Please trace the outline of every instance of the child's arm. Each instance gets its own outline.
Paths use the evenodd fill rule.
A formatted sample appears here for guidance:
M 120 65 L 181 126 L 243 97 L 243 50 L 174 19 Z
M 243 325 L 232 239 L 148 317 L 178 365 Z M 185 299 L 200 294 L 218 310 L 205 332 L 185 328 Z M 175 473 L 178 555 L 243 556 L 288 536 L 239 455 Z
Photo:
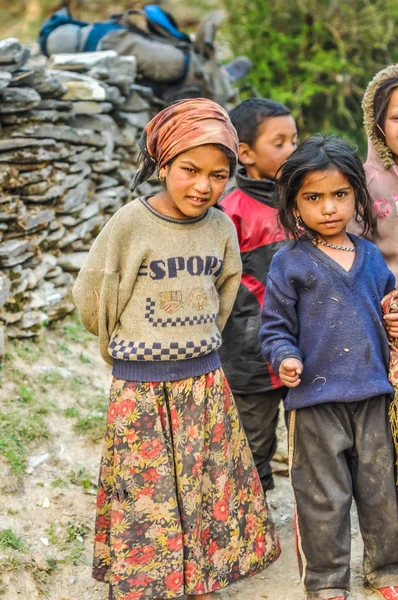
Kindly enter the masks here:
M 232 310 L 234 304 L 241 280 L 242 268 L 239 245 L 235 230 L 231 229 L 232 233 L 228 240 L 224 256 L 224 262 L 221 274 L 217 279 L 215 284 L 219 297 L 219 310 L 216 319 L 217 328 L 222 332 Z
M 105 361 L 112 365 L 112 360 L 108 353 L 109 341 L 122 312 L 130 298 L 140 264 L 139 242 L 134 235 L 128 213 L 125 215 L 127 205 L 111 218 L 95 240 L 84 265 L 79 274 L 73 289 L 73 296 L 84 327 L 93 334 L 99 336 L 101 354 Z M 134 243 L 135 252 L 131 251 Z
M 110 220 L 105 226 L 95 240 L 86 259 L 73 288 L 73 297 L 84 327 L 91 333 L 98 336 L 100 332 L 100 321 L 99 316 L 102 297 L 104 292 L 113 290 L 111 297 L 115 304 L 117 303 L 117 290 L 119 274 L 106 272 L 106 267 L 109 244 L 112 236 L 113 220 Z M 115 313 L 115 307 L 110 306 L 110 314 Z M 106 290 L 103 290 L 105 278 L 107 281 L 105 285 Z
M 299 376 L 302 371 L 303 356 L 298 346 L 299 323 L 296 310 L 297 296 L 293 286 L 283 282 L 284 290 L 283 292 L 273 279 L 269 275 L 267 283 L 262 314 L 262 325 L 259 334 L 263 355 L 271 364 L 274 371 L 279 374 L 283 382 L 290 387 L 296 387 L 300 382 Z
M 389 337 L 394 338 L 398 338 L 398 312 L 391 312 L 384 315 L 383 319 L 386 330 Z M 396 283 L 394 275 L 390 271 L 390 276 L 387 283 L 384 295 L 386 295 L 392 291 L 395 287 Z

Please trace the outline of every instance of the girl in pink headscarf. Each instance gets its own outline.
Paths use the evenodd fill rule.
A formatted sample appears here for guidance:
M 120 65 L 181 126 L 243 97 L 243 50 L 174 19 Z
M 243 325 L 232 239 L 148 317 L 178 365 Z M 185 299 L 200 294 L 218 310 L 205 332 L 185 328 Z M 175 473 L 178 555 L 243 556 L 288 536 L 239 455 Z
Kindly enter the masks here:
M 211 593 L 243 578 L 256 574 L 279 557 L 279 546 L 250 451 L 217 351 L 221 343 L 221 333 L 233 305 L 241 276 L 240 255 L 234 225 L 221 210 L 214 210 L 235 167 L 238 139 L 226 112 L 211 100 L 199 99 L 178 102 L 159 113 L 147 126 L 141 139 L 142 159 L 133 187 L 146 180 L 157 168 L 165 188 L 154 197 L 142 197 L 118 210 L 96 239 L 73 291 L 84 326 L 99 337 L 102 356 L 113 368 L 105 446 L 100 471 L 94 557 L 94 578 L 109 583 L 111 600 L 125 600 L 187 598 L 209 600 Z

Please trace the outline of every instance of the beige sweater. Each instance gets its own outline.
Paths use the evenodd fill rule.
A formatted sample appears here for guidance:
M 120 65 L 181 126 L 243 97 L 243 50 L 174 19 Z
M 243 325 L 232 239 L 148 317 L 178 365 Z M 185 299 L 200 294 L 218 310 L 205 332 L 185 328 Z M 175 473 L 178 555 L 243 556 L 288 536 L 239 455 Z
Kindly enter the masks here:
M 115 361 L 134 361 L 138 369 L 151 362 L 151 368 L 163 361 L 187 361 L 204 356 L 216 350 L 221 345 L 221 332 L 231 311 L 240 282 L 241 266 L 239 247 L 234 225 L 227 215 L 212 207 L 201 217 L 185 221 L 168 218 L 154 210 L 145 199 L 141 198 L 122 207 L 106 225 L 95 241 L 73 289 L 73 295 L 84 326 L 95 335 L 99 335 L 101 355 L 110 365 Z M 151 380 L 159 381 L 151 372 Z

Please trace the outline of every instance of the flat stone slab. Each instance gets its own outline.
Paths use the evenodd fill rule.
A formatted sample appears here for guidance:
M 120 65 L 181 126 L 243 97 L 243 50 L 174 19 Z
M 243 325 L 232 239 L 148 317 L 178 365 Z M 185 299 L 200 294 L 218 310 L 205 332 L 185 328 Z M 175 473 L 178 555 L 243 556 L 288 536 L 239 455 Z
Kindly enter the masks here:
M 11 290 L 11 282 L 9 278 L 4 274 L 0 273 L 0 307 L 5 305 L 8 300 L 10 296 Z
M 41 99 L 40 95 L 33 89 L 29 88 L 12 88 L 8 87 L 6 88 L 0 89 L 0 114 L 6 114 L 15 113 L 32 109 L 33 108 L 38 105 Z
M 86 100 L 103 102 L 107 100 L 107 94 L 104 85 L 102 85 L 96 80 L 94 78 L 69 71 L 53 70 L 49 72 L 54 74 L 68 90 L 61 99 L 66 100 L 79 101 L 81 100 L 86 101 Z
M 15 139 L 0 139 L 0 152 L 24 148 L 37 146 L 41 147 L 54 146 L 55 143 L 53 139 L 38 139 L 26 138 L 20 137 L 17 132 L 16 136 L 19 136 Z
M 58 265 L 62 267 L 62 269 L 66 271 L 75 272 L 80 271 L 88 255 L 88 252 L 78 252 L 74 253 L 61 255 L 58 259 Z
M 66 122 L 69 117 L 69 113 L 52 110 L 36 110 L 34 109 L 29 111 L 12 114 L 0 115 L 0 122 L 5 125 L 27 125 L 35 123 L 53 123 Z
M 26 63 L 30 55 L 29 49 L 21 45 L 18 39 L 14 38 L 8 38 L 0 41 L 0 69 L 5 71 L 12 72 L 17 70 Z
M 28 148 L 12 151 L 0 152 L 0 163 L 11 164 L 39 164 L 45 162 L 59 161 L 61 159 L 69 159 L 74 153 L 63 144 L 53 141 L 53 145 L 46 148 L 41 145 L 31 147 L 33 148 Z
M 11 73 L 10 73 L 6 71 L 1 71 L 0 69 L 0 89 L 4 88 L 8 86 L 10 82 L 12 77 Z
M 60 69 L 74 71 L 84 71 L 90 69 L 96 65 L 104 63 L 109 64 L 110 59 L 116 60 L 118 56 L 117 52 L 113 50 L 106 51 L 74 53 L 53 54 L 48 61 L 48 65 L 49 69 Z
M 38 67 L 31 69 L 25 67 L 21 70 L 14 74 L 10 85 L 15 86 L 25 86 L 33 88 L 44 98 L 59 98 L 67 92 L 66 88 L 56 76 L 48 72 L 46 68 L 42 67 Z
M 67 125 L 61 125 L 55 126 L 42 124 L 44 125 L 34 125 L 30 127 L 25 127 L 20 129 L 12 134 L 12 137 L 43 138 L 51 138 L 59 142 L 64 142 L 81 145 L 94 146 L 101 148 L 105 146 L 106 142 L 101 135 L 99 135 L 89 129 L 79 129 L 73 128 Z
M 113 109 L 113 105 L 108 102 L 82 101 L 74 101 L 73 104 L 73 113 L 76 115 L 90 115 L 105 114 L 111 112 Z

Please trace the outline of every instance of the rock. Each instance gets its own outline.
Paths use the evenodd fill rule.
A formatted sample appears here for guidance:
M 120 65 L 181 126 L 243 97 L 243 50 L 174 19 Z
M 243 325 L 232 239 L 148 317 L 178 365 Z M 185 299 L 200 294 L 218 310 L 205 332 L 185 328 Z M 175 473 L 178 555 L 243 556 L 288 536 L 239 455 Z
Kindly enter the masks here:
M 5 311 L 2 311 L 1 315 L 1 319 L 3 320 L 6 325 L 15 323 L 21 319 L 23 315 L 23 311 L 19 311 L 14 313 Z
M 42 98 L 59 98 L 67 92 L 67 89 L 55 75 L 51 73 L 44 67 L 39 67 L 32 70 L 24 72 L 29 76 L 29 83 L 27 84 L 38 92 Z
M 0 271 L 0 307 L 4 306 L 8 300 L 10 296 L 11 290 L 11 282 L 9 278 L 4 274 L 3 275 Z
M 4 356 L 5 354 L 5 329 L 1 324 L 0 326 L 0 357 Z
M 66 193 L 61 200 L 57 203 L 56 210 L 57 213 L 65 213 L 74 212 L 78 210 L 81 206 L 85 204 L 89 193 L 90 187 L 90 180 L 85 179 L 74 188 L 73 188 Z
M 0 114 L 9 114 L 29 110 L 38 105 L 41 99 L 40 95 L 34 90 L 30 88 L 12 88 L 8 87 L 6 88 L 0 89 Z
M 138 127 L 127 124 L 120 129 L 121 135 L 118 136 L 117 141 L 117 145 L 128 148 L 136 146 L 137 142 L 138 132 Z
M 74 272 L 80 271 L 87 257 L 88 253 L 86 252 L 79 252 L 75 253 L 62 255 L 58 258 L 58 265 L 62 267 L 63 270 Z
M 55 143 L 53 139 L 40 139 L 42 140 L 35 139 L 19 137 L 18 131 L 17 133 L 11 135 L 16 136 L 16 139 L 0 139 L 0 152 L 8 151 L 22 148 L 38 146 L 39 147 L 43 147 L 54 146 Z
M 50 162 L 58 160 L 62 158 L 69 159 L 73 156 L 73 151 L 63 144 L 58 144 L 54 141 L 53 145 L 46 148 L 41 144 L 37 146 L 34 146 L 30 149 L 23 149 L 0 153 L 0 163 L 13 164 L 37 164 Z
M 108 115 L 100 114 L 95 115 L 75 115 L 69 119 L 68 124 L 73 128 L 85 129 L 89 129 L 98 132 L 108 132 L 112 133 L 116 137 L 118 134 L 118 128 L 114 120 Z
M 50 110 L 54 110 L 62 112 L 71 112 L 74 108 L 74 103 L 68 101 L 60 100 L 56 100 L 49 98 L 51 99 L 42 99 L 40 103 L 36 106 L 36 110 L 41 110 L 45 111 Z
M 19 41 L 15 38 L 8 38 L 0 41 L 0 69 L 5 71 L 12 72 L 16 71 L 22 66 L 23 66 L 28 59 L 30 54 L 29 50 L 21 45 Z
M 93 171 L 97 173 L 107 173 L 115 170 L 119 168 L 120 166 L 120 161 L 116 160 L 112 160 L 114 161 L 99 161 L 92 165 Z
M 47 312 L 48 319 L 51 321 L 61 319 L 75 311 L 75 305 L 70 302 L 62 301 L 51 308 Z M 73 283 L 73 279 L 71 283 L 71 281 L 68 282 L 69 287 Z
M 0 70 L 0 89 L 2 89 L 8 86 L 11 80 L 12 76 L 9 72 Z
M 30 329 L 35 328 L 36 330 L 41 329 L 41 325 L 47 321 L 47 316 L 43 312 L 36 310 L 31 310 L 33 311 L 26 312 L 23 316 L 21 320 L 18 324 L 18 327 L 22 329 Z
M 16 222 L 19 228 L 27 233 L 40 228 L 47 226 L 50 221 L 54 218 L 55 212 L 51 209 L 41 209 L 41 207 L 31 207 L 27 212 L 27 214 L 22 217 L 18 218 Z
M 98 81 L 91 77 L 68 71 L 54 70 L 49 70 L 50 73 L 57 77 L 68 90 L 63 96 L 63 100 L 84 101 L 89 100 L 102 102 L 108 100 L 106 91 L 104 85 L 100 84 Z
M 15 220 L 20 216 L 18 215 L 24 214 L 25 210 L 26 210 L 24 204 L 19 200 L 13 200 L 13 199 L 8 202 L 4 204 L 0 203 L 0 223 Z
M 33 469 L 49 459 L 50 455 L 47 453 L 28 457 L 28 466 Z
M 25 262 L 34 255 L 34 253 L 30 251 L 29 251 L 22 254 L 20 254 L 14 257 L 12 257 L 5 259 L 0 259 L 0 267 L 12 267 L 21 264 Z
M 77 129 L 64 125 L 59 125 L 55 127 L 50 125 L 33 125 L 35 126 L 22 128 L 17 131 L 12 133 L 12 137 L 43 138 L 50 138 L 59 142 L 65 142 L 75 144 L 82 144 L 90 146 L 95 146 L 100 148 L 105 146 L 105 141 L 101 136 L 88 129 Z
M 121 111 L 117 113 L 119 118 L 120 119 L 137 128 L 143 130 L 148 123 L 151 119 L 151 115 L 150 115 L 149 111 L 143 111 L 135 113 L 130 113 Z
M 22 255 L 31 248 L 31 242 L 28 240 L 12 240 L 0 244 L 0 261 L 6 259 L 11 258 Z
M 36 566 L 39 571 L 48 572 L 50 572 L 52 568 L 50 564 L 44 558 L 36 557 L 34 558 Z
M 112 103 L 105 102 L 83 101 L 75 101 L 73 104 L 73 111 L 75 115 L 90 115 L 95 114 L 108 113 L 112 111 L 113 107 Z
M 39 122 L 48 123 L 53 123 L 64 122 L 68 120 L 68 113 L 64 113 L 59 111 L 32 110 L 30 111 L 5 115 L 0 115 L 0 120 L 3 125 L 22 125 Z
M 42 262 L 30 272 L 28 280 L 27 289 L 33 289 L 37 286 L 38 282 L 45 278 L 48 272 L 52 269 L 57 265 L 57 260 L 55 256 L 48 254 L 44 254 L 42 260 Z
M 112 60 L 108 60 L 101 64 L 98 64 L 89 71 L 89 75 L 121 89 L 124 94 L 127 94 L 136 77 L 137 71 L 137 64 L 135 56 L 118 56 Z
M 29 274 L 29 270 L 22 267 L 22 265 L 18 265 L 8 270 L 8 275 L 11 281 L 11 295 L 16 295 L 21 293 L 25 291 L 27 287 L 28 280 Z
M 112 187 L 117 186 L 119 182 L 116 178 L 107 175 L 103 175 L 101 183 L 97 184 L 96 190 L 97 192 Z
M 150 109 L 150 104 L 140 95 L 134 90 L 127 99 L 122 108 L 124 112 L 134 112 L 132 113 L 146 111 Z
M 109 64 L 109 59 L 117 59 L 118 53 L 112 49 L 107 51 L 87 52 L 81 53 L 55 54 L 50 57 L 48 64 L 49 69 L 61 69 L 71 71 L 86 71 L 97 65 L 105 63 L 105 64 Z
M 39 538 L 41 543 L 45 546 L 49 546 L 49 542 L 48 538 L 44 537 L 41 537 Z

